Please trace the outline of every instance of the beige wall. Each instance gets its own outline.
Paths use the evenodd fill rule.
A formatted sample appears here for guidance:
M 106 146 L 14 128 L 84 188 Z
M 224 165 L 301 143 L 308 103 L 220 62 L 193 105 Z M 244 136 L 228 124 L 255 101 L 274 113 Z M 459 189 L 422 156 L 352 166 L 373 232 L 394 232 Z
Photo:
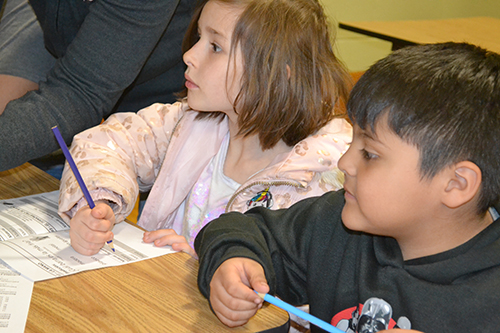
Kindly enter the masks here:
M 454 18 L 478 16 L 488 16 L 500 18 L 500 0 L 320 0 L 323 4 L 327 13 L 330 17 L 332 25 L 338 26 L 338 21 L 365 21 L 388 20 L 408 20 Z M 337 41 L 336 45 L 337 53 L 350 71 L 363 71 L 376 61 L 391 52 L 391 43 L 350 32 L 337 28 Z

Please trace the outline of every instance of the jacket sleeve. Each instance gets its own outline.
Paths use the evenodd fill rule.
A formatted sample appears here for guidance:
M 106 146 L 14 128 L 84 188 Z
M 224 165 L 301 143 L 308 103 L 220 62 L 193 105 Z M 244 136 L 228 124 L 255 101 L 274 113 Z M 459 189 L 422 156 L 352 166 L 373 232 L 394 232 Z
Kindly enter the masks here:
M 208 224 L 198 235 L 195 241 L 195 248 L 200 260 L 198 279 L 200 291 L 209 299 L 209 285 L 213 275 L 220 264 L 231 257 L 246 257 L 257 261 L 263 266 L 271 293 L 276 294 L 285 301 L 295 305 L 308 304 L 307 293 L 307 275 L 310 270 L 309 265 L 315 260 L 319 260 L 326 247 L 330 245 L 330 236 L 336 233 L 336 230 L 343 229 L 340 216 L 344 201 L 343 196 L 343 190 L 338 192 L 330 192 L 320 197 L 304 199 L 287 209 L 271 210 L 261 207 L 250 210 L 244 214 L 233 212 L 226 214 Z
M 165 31 L 180 0 L 158 1 L 113 0 L 100 0 L 91 4 L 89 12 L 75 37 L 64 54 L 49 73 L 46 82 L 40 82 L 38 91 L 30 92 L 23 97 L 9 103 L 0 118 L 0 171 L 9 169 L 32 159 L 51 153 L 59 148 L 51 132 L 53 126 L 58 126 L 66 142 L 70 143 L 75 134 L 100 123 L 102 119 L 108 116 L 126 88 L 132 84 Z
M 139 192 L 149 190 L 156 178 L 166 153 L 170 141 L 177 125 L 184 114 L 187 104 L 179 102 L 174 104 L 155 104 L 136 113 L 116 113 L 109 117 L 107 121 L 100 125 L 85 131 L 75 136 L 70 151 L 90 193 L 94 200 L 105 199 L 115 203 L 113 208 L 118 223 L 127 217 L 133 208 Z M 65 221 L 69 221 L 73 214 L 71 210 L 83 200 L 83 194 L 69 166 L 66 164 L 61 181 L 59 204 L 59 213 Z

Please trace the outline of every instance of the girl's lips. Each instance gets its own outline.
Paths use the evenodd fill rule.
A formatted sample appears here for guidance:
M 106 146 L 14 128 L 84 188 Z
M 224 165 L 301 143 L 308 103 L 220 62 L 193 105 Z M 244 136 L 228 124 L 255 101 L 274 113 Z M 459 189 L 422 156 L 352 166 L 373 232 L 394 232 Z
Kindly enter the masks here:
M 194 84 L 194 83 L 190 81 L 186 81 L 185 84 L 186 88 L 189 89 L 194 89 L 198 88 L 198 86 Z
M 188 75 L 185 75 L 185 79 L 186 79 L 185 85 L 187 89 L 195 89 L 199 87 L 192 81 Z

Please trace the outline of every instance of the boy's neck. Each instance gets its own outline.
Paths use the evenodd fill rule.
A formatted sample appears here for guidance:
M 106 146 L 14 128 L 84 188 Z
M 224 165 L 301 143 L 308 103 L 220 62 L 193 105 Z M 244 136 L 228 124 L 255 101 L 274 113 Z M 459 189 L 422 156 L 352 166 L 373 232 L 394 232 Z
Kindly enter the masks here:
M 414 233 L 406 239 L 397 239 L 403 255 L 404 261 L 429 256 L 447 251 L 455 248 L 467 242 L 489 226 L 494 221 L 488 211 L 482 216 L 467 214 L 463 212 L 471 212 L 464 207 L 463 208 L 456 211 L 450 212 L 448 217 L 437 218 L 432 221 L 423 222 L 423 231 Z

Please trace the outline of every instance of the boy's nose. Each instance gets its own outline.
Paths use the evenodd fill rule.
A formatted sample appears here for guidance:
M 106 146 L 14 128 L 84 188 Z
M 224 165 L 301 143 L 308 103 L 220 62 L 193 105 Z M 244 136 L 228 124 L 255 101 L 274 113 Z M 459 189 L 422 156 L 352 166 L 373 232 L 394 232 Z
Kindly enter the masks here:
M 347 176 L 354 176 L 355 172 L 354 163 L 353 165 L 351 156 L 352 158 L 350 151 L 350 147 L 341 157 L 338 162 L 338 168 Z

